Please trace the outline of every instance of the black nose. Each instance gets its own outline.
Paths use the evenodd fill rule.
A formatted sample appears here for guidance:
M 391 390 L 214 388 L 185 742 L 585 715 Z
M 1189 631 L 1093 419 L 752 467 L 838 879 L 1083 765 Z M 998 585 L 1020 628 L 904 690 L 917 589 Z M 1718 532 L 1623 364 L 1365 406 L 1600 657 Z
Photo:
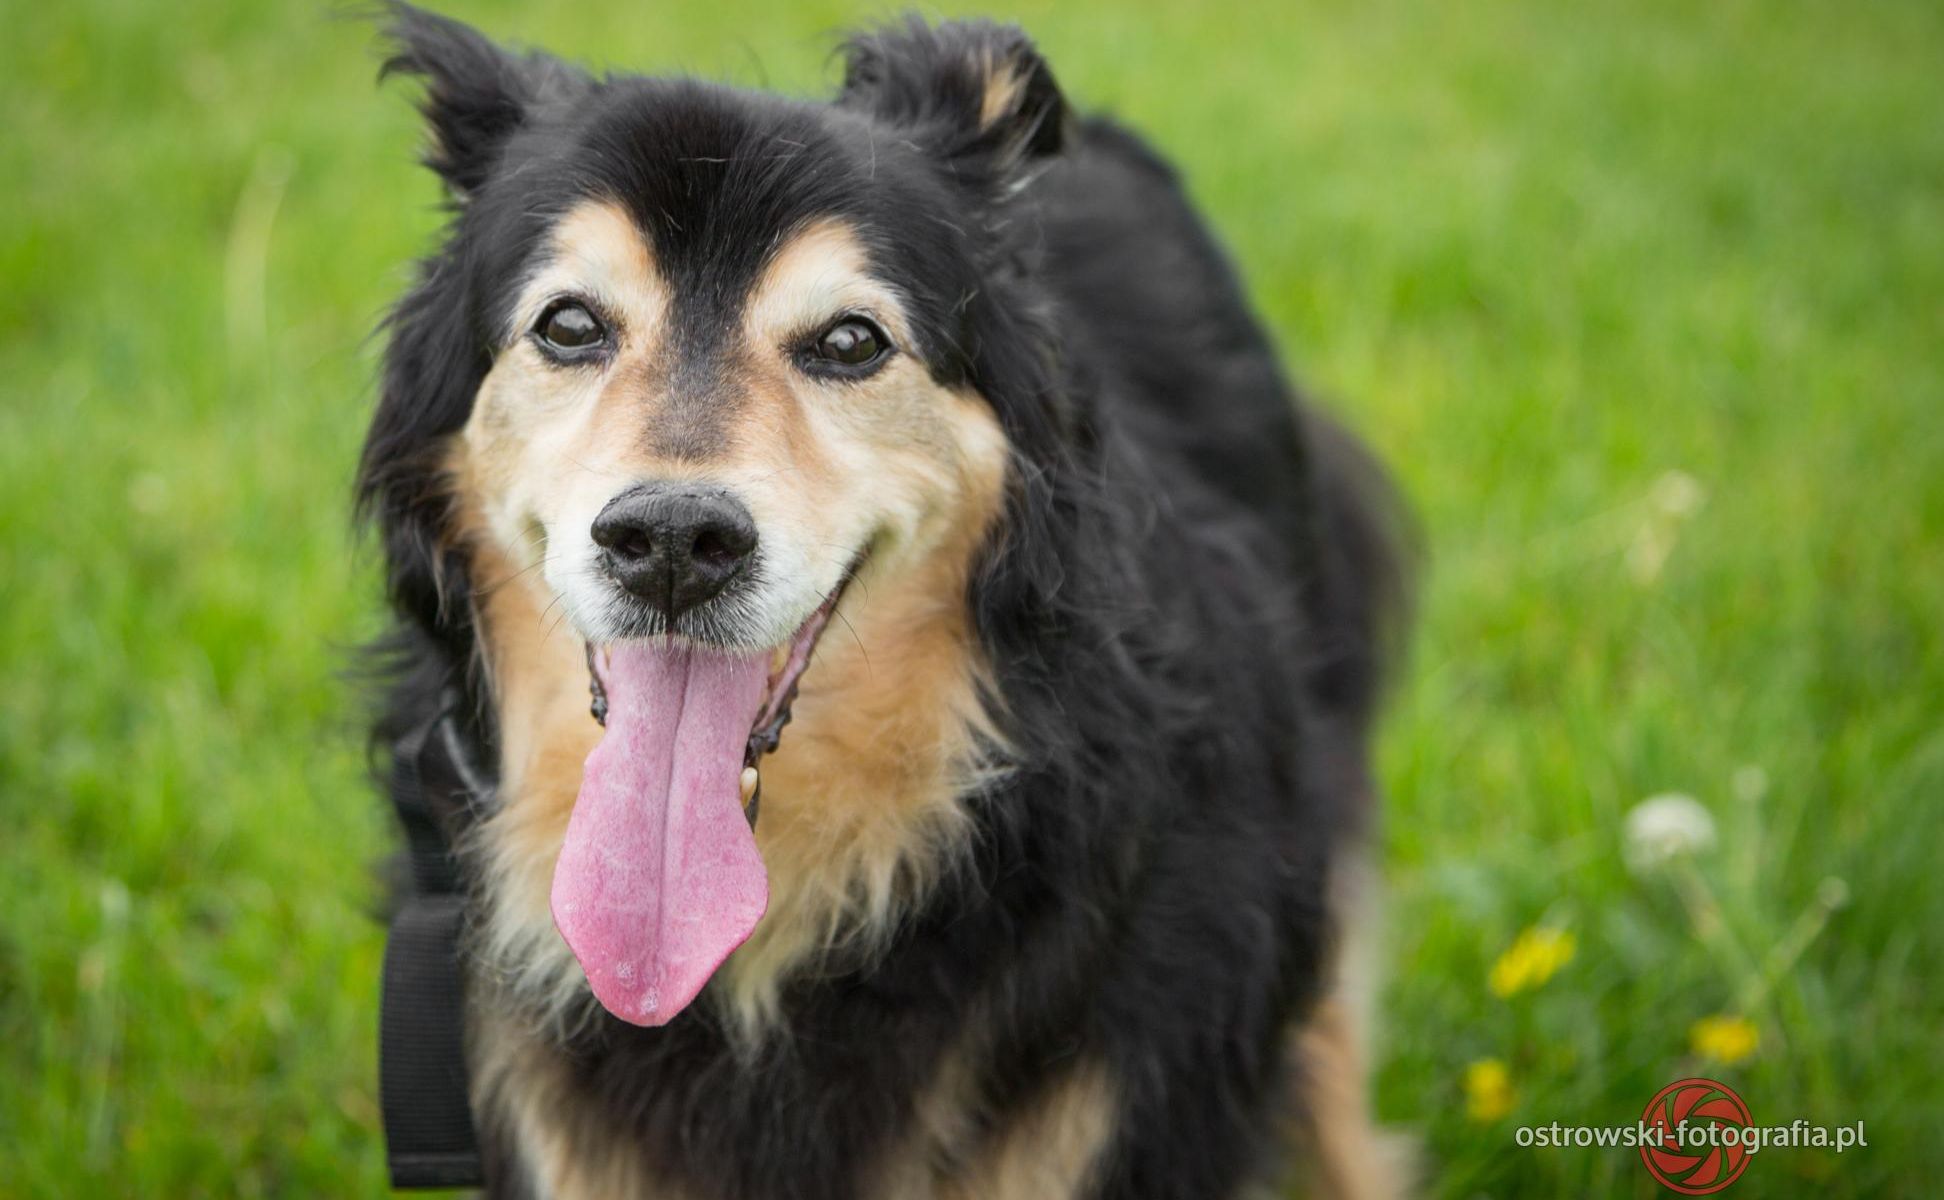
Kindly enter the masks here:
M 718 594 L 742 569 L 757 544 L 757 529 L 746 507 L 722 491 L 685 485 L 650 485 L 629 490 L 611 500 L 592 523 L 591 538 L 604 549 L 604 568 L 626 589 L 649 603 L 670 620 Z

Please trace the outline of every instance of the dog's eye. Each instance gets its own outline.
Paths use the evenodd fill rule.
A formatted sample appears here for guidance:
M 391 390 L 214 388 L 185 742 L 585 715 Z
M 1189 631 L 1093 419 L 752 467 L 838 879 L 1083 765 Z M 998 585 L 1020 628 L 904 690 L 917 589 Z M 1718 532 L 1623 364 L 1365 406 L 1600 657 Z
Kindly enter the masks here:
M 881 330 L 868 320 L 856 316 L 843 318 L 820 335 L 815 346 L 816 357 L 826 362 L 852 367 L 869 365 L 882 357 L 888 348 L 888 342 Z
M 564 300 L 547 310 L 536 325 L 535 333 L 546 348 L 558 352 L 569 353 L 585 351 L 602 343 L 606 338 L 606 330 L 599 320 L 581 303 Z

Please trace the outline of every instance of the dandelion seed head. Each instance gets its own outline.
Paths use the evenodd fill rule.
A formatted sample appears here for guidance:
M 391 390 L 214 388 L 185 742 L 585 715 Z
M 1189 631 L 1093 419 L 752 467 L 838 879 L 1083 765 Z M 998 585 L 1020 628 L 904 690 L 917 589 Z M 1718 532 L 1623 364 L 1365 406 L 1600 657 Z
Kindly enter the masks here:
M 1705 853 L 1713 849 L 1717 842 L 1715 822 L 1708 810 L 1691 796 L 1679 793 L 1663 793 L 1644 800 L 1628 813 L 1625 823 L 1625 855 L 1630 866 L 1637 872 L 1645 873 L 1660 869 L 1676 859 Z

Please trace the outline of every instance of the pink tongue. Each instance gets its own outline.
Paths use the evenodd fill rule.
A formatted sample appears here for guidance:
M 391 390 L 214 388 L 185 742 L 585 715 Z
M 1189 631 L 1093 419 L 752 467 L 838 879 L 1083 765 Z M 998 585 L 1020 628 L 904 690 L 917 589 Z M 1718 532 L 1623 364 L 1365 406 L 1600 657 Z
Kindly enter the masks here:
M 746 743 L 766 691 L 767 654 L 745 656 L 664 643 L 620 643 L 607 649 L 602 681 L 607 699 L 606 734 L 589 756 L 552 882 L 551 907 L 555 923 L 582 966 L 597 998 L 615 1016 L 638 1025 L 663 1025 L 687 1006 L 728 955 L 747 938 L 768 904 L 767 876 L 741 803 L 740 778 Z

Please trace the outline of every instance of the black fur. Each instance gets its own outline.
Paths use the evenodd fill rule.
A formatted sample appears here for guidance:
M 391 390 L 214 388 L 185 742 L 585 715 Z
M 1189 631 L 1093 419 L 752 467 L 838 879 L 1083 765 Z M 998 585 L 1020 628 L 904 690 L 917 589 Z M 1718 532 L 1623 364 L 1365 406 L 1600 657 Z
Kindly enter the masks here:
M 605 194 L 627 202 L 694 320 L 678 367 L 707 375 L 711 336 L 781 233 L 810 215 L 840 214 L 868 232 L 877 266 L 912 298 L 924 360 L 937 379 L 969 383 L 992 404 L 1017 456 L 1001 532 L 984 552 L 970 603 L 1018 762 L 1005 783 L 972 798 L 978 840 L 969 861 L 877 959 L 833 964 L 786 990 L 787 1032 L 754 1064 L 737 1057 L 705 1003 L 657 1031 L 607 1019 L 562 1049 L 592 1112 L 698 1196 L 849 1197 L 873 1156 L 900 1135 L 942 1051 L 983 1030 L 983 1111 L 1003 1117 L 1082 1057 L 1109 1065 L 1121 1108 L 1097 1185 L 1099 1197 L 1227 1196 L 1267 1164 L 1286 1089 L 1285 1037 L 1316 997 L 1334 934 L 1325 895 L 1332 863 L 1364 826 L 1370 798 L 1365 745 L 1383 643 L 1404 595 L 1382 478 L 1354 442 L 1300 409 L 1229 267 L 1163 162 L 1124 129 L 1070 115 L 1045 65 L 1018 31 L 984 24 L 900 25 L 852 40 L 835 104 L 803 103 L 682 80 L 594 79 L 541 55 L 510 56 L 462 25 L 399 6 L 389 69 L 423 76 L 436 168 L 456 197 L 451 231 L 393 315 L 383 391 L 360 469 L 361 507 L 383 535 L 401 671 L 382 728 L 421 720 L 447 685 L 472 695 L 482 749 L 495 737 L 475 679 L 464 562 L 441 550 L 447 505 L 435 464 L 502 342 L 511 282 L 552 218 L 584 195 Z M 998 61 L 1025 80 L 1011 111 L 980 127 L 981 64 Z M 515 1194 L 518 1174 L 496 1144 L 494 1194 Z

